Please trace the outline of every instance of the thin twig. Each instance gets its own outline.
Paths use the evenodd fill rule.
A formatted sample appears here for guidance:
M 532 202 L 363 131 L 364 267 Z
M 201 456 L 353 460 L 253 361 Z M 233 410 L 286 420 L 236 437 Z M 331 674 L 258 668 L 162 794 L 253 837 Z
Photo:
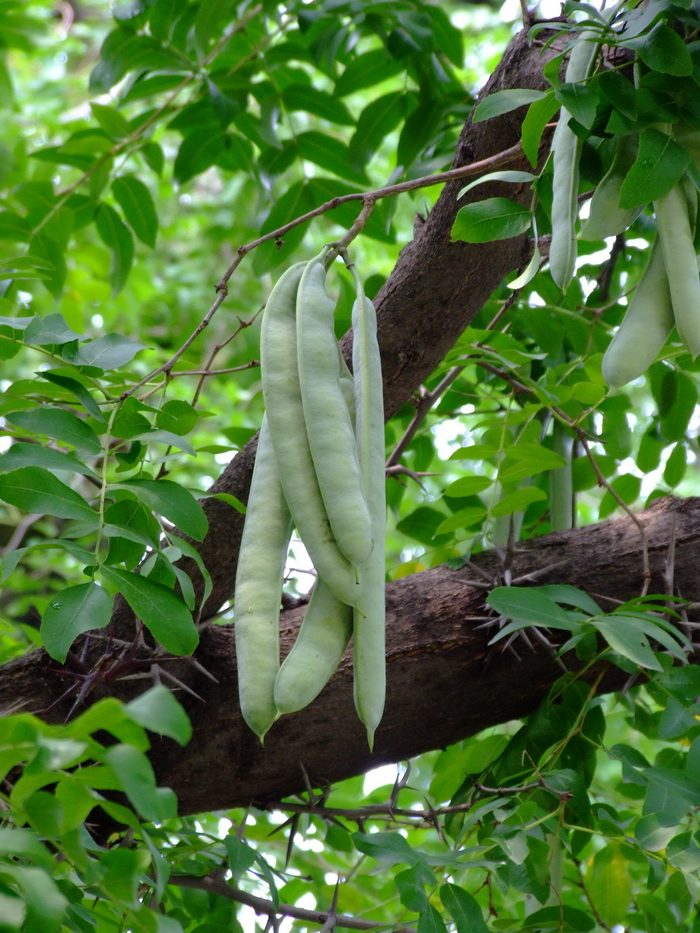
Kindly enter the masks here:
M 428 392 L 425 388 L 421 386 L 421 396 L 417 404 L 417 410 L 402 437 L 385 463 L 387 471 L 397 465 L 401 457 L 410 443 L 419 427 L 436 401 L 456 379 L 463 370 L 464 366 L 456 366 L 446 375 L 432 392 Z
M 309 910 L 292 905 L 281 903 L 276 906 L 273 902 L 258 897 L 226 883 L 208 876 L 203 877 L 184 875 L 173 875 L 168 882 L 176 886 L 200 890 L 218 895 L 232 901 L 251 907 L 256 913 L 274 917 L 281 914 L 323 926 L 328 921 L 329 917 L 333 918 L 335 926 L 347 929 L 364 930 L 375 930 L 382 927 L 391 928 L 392 924 L 366 920 L 344 915 L 335 915 L 328 911 Z M 395 933 L 415 933 L 412 927 L 403 927 L 395 928 Z
M 648 549 L 648 538 L 643 524 L 626 502 L 620 496 L 606 479 L 602 473 L 592 452 L 582 429 L 575 427 L 579 440 L 594 471 L 599 485 L 607 490 L 616 502 L 634 523 L 639 531 L 641 542 L 643 562 L 643 583 L 641 595 L 646 595 L 651 579 L 651 574 Z
M 413 190 L 480 174 L 489 169 L 506 164 L 518 158 L 523 152 L 519 143 L 488 158 L 462 167 L 365 192 L 355 192 L 333 198 L 314 209 L 282 226 L 238 248 L 236 257 L 216 285 L 217 296 L 208 312 L 190 336 L 169 360 L 119 396 L 121 402 L 162 372 L 170 372 L 177 361 L 211 321 L 214 315 L 227 296 L 229 280 L 247 254 L 260 245 L 271 240 L 280 240 L 286 233 L 305 222 L 351 201 L 362 201 L 363 207 L 357 219 L 348 232 L 339 243 L 340 247 L 361 231 L 377 200 Z
M 362 201 L 363 211 L 377 200 L 425 187 L 470 177 L 513 161 L 522 155 L 521 143 L 517 144 L 492 156 L 464 166 L 372 190 L 363 192 L 354 192 L 335 197 L 284 225 L 238 248 L 237 255 L 216 286 L 217 289 L 224 289 L 233 273 L 247 253 L 270 240 L 279 240 L 292 229 L 318 216 L 352 201 Z M 361 214 L 351 230 L 359 223 Z

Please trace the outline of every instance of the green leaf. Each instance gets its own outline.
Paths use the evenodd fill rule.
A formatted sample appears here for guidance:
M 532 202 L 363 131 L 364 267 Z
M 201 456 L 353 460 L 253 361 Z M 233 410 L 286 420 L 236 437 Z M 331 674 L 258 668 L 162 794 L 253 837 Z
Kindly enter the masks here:
M 510 238 L 523 234 L 530 227 L 531 217 L 529 209 L 507 198 L 497 197 L 462 206 L 458 213 L 451 231 L 453 240 L 461 240 L 471 243 L 483 243 Z
M 25 511 L 51 515 L 60 518 L 96 520 L 97 515 L 81 496 L 46 470 L 35 466 L 29 466 L 0 475 L 0 499 L 18 507 Z
M 156 425 L 160 428 L 179 436 L 188 434 L 198 422 L 199 416 L 196 410 L 188 403 L 183 400 L 170 400 L 165 402 L 156 416 Z
M 457 67 L 462 67 L 464 58 L 464 45 L 462 33 L 451 21 L 445 10 L 437 6 L 428 5 L 424 10 L 433 21 L 432 28 L 435 45 Z
M 42 467 L 46 470 L 53 471 L 76 472 L 80 474 L 97 478 L 98 474 L 72 454 L 60 452 L 39 444 L 20 442 L 14 442 L 6 454 L 0 456 L 0 474 L 23 467 L 31 466 Z
M 105 39 L 100 50 L 100 59 L 90 75 L 89 89 L 96 94 L 106 93 L 128 73 L 135 70 L 170 71 L 192 73 L 195 65 L 175 49 L 163 47 L 154 37 L 134 33 L 127 29 L 118 27 L 110 32 Z
M 163 795 L 156 786 L 153 769 L 146 755 L 131 745 L 119 744 L 108 749 L 104 756 L 105 761 L 115 772 L 127 797 L 132 805 L 145 820 L 161 822 L 175 816 L 174 795 Z
M 490 478 L 482 476 L 465 476 L 451 483 L 445 490 L 443 496 L 457 498 L 469 495 L 478 494 L 491 486 L 493 481 Z
M 205 131 L 193 132 L 185 137 L 179 148 L 174 164 L 174 178 L 181 186 L 192 178 L 214 165 L 226 148 L 226 138 L 223 132 L 211 130 Z
M 686 705 L 673 697 L 670 697 L 659 721 L 658 738 L 667 741 L 685 738 L 697 725 L 696 718 Z
M 564 609 L 538 588 L 526 587 L 496 587 L 489 595 L 486 601 L 489 606 L 508 619 L 524 622 L 529 625 L 534 625 L 571 631 L 573 626 L 580 617 L 575 613 Z
M 533 168 L 537 168 L 540 142 L 546 126 L 560 107 L 559 102 L 553 92 L 548 92 L 544 97 L 531 104 L 521 126 L 521 142 L 523 150 Z
M 601 612 L 600 606 L 586 593 L 572 586 L 563 584 L 552 584 L 538 587 L 539 592 L 544 594 L 558 603 L 561 603 L 575 607 L 590 615 L 595 615 Z
M 633 503 L 639 496 L 641 488 L 641 482 L 640 478 L 632 474 L 626 473 L 615 478 L 610 484 L 611 487 L 620 498 L 627 504 Z M 601 500 L 599 511 L 599 520 L 606 517 L 619 507 L 617 500 L 608 490 Z
M 597 852 L 591 863 L 586 876 L 586 889 L 601 918 L 611 927 L 624 922 L 628 912 L 632 895 L 632 880 L 623 848 L 618 844 L 613 842 Z
M 44 406 L 31 410 L 11 412 L 5 416 L 10 422 L 31 433 L 49 437 L 71 445 L 88 456 L 98 456 L 102 451 L 102 445 L 95 431 L 84 421 L 71 412 L 61 408 L 50 406 Z
M 171 691 L 161 685 L 156 685 L 126 705 L 125 710 L 129 716 L 149 731 L 168 736 L 182 746 L 187 745 L 192 735 L 192 726 L 186 713 Z
M 472 506 L 460 510 L 442 522 L 435 530 L 434 537 L 452 532 L 456 530 L 468 528 L 482 521 L 486 514 L 486 510 L 484 507 Z
M 669 370 L 664 376 L 661 388 L 662 398 L 659 412 L 660 416 L 659 428 L 662 436 L 667 442 L 681 441 L 686 435 L 690 421 L 698 401 L 698 391 L 694 380 L 686 373 Z
M 586 85 L 577 83 L 573 84 L 566 83 L 560 86 L 554 92 L 557 99 L 573 118 L 585 128 L 590 129 L 595 121 L 598 103 L 598 95 L 593 89 Z
M 608 619 L 593 618 L 591 622 L 612 649 L 641 667 L 653 670 L 662 671 L 663 667 L 650 648 L 648 640 L 639 627 L 616 614 Z
M 424 860 L 423 854 L 414 850 L 406 839 L 398 833 L 382 832 L 367 834 L 357 832 L 352 835 L 353 843 L 358 851 L 388 865 L 403 864 L 411 865 Z
M 151 509 L 169 519 L 184 532 L 196 540 L 201 541 L 206 534 L 208 526 L 206 517 L 197 499 L 185 488 L 169 480 L 133 479 L 125 482 L 110 485 L 109 490 L 125 489 L 131 492 Z
M 70 647 L 77 637 L 84 632 L 105 627 L 110 622 L 113 600 L 107 591 L 93 582 L 89 582 L 67 588 L 54 595 L 50 600 L 42 618 L 40 633 L 44 647 L 51 657 L 63 663 Z
M 235 882 L 238 883 L 242 875 L 246 873 L 256 861 L 256 853 L 254 849 L 234 834 L 230 833 L 224 838 L 224 844 L 227 854 L 230 868 Z
M 246 514 L 246 506 L 241 501 L 231 494 L 223 493 L 217 493 L 213 494 L 206 494 L 211 498 L 216 498 L 228 504 L 238 512 L 242 514 Z
M 355 124 L 355 120 L 345 105 L 337 98 L 327 92 L 311 86 L 296 84 L 288 86 L 284 91 L 284 106 L 286 111 L 305 111 L 335 124 L 351 126 Z
M 548 96 L 546 92 L 530 89 L 515 88 L 495 92 L 483 99 L 475 108 L 472 115 L 472 122 L 476 123 L 484 121 L 537 101 L 541 101 Z
M 23 894 L 26 905 L 26 913 L 22 929 L 23 933 L 59 933 L 68 905 L 68 901 L 48 873 L 38 867 L 10 865 L 5 864 L 0 871 L 3 880 L 12 882 Z
M 536 176 L 529 172 L 517 171 L 498 171 L 484 175 L 473 181 L 461 189 L 458 193 L 457 198 L 460 198 L 473 188 L 484 183 L 500 181 L 511 183 L 530 183 L 535 180 Z
M 390 58 L 383 49 L 366 52 L 352 59 L 347 66 L 336 84 L 335 93 L 338 97 L 342 97 L 364 88 L 373 86 L 397 75 L 404 69 L 400 60 Z
M 554 451 L 539 444 L 523 442 L 509 449 L 498 470 L 498 479 L 503 483 L 515 482 L 548 470 L 556 469 L 566 464 L 563 457 Z
M 203 0 L 199 5 L 194 27 L 195 44 L 200 61 L 205 57 L 210 44 L 214 39 L 219 40 L 234 16 L 237 6 L 236 0 Z
M 125 219 L 139 239 L 151 248 L 155 247 L 158 228 L 158 217 L 151 193 L 146 185 L 139 179 L 132 175 L 126 175 L 116 178 L 112 183 L 112 191 L 123 212 Z
M 395 877 L 395 882 L 401 903 L 409 910 L 421 913 L 427 909 L 429 903 L 424 888 L 426 884 L 435 885 L 435 878 L 432 872 L 421 862 L 417 862 L 411 867 L 400 872 Z
M 97 421 L 104 423 L 105 419 L 97 403 L 86 387 L 79 381 L 71 377 L 65 376 L 51 370 L 41 371 L 38 375 L 42 378 L 56 385 L 63 387 L 78 399 L 86 411 Z
M 655 129 L 646 129 L 641 132 L 637 158 L 622 184 L 620 198 L 620 205 L 623 209 L 632 208 L 658 199 L 668 192 L 680 179 L 690 162 L 690 156 L 672 137 Z
M 700 804 L 700 780 L 692 778 L 673 768 L 651 767 L 645 770 L 644 775 L 649 783 L 665 790 L 672 796 L 683 801 L 689 806 L 696 807 Z
M 100 570 L 105 579 L 119 590 L 131 608 L 161 645 L 172 654 L 186 656 L 191 654 L 197 646 L 199 639 L 198 632 L 190 612 L 180 598 L 170 589 L 162 584 L 150 580 L 144 576 L 120 569 L 103 565 Z
M 452 883 L 446 883 L 440 889 L 440 898 L 445 908 L 451 916 L 455 924 L 457 933 L 488 933 L 488 928 L 484 920 L 483 912 L 475 898 L 462 888 Z
M 8 240 L 24 242 L 28 241 L 30 237 L 31 228 L 24 217 L 9 211 L 0 211 L 0 240 Z
M 368 179 L 365 171 L 358 171 L 350 165 L 350 153 L 348 147 L 332 136 L 315 131 L 299 134 L 296 139 L 299 156 L 342 178 L 347 178 L 367 183 Z
M 404 114 L 404 94 L 399 92 L 395 92 L 382 96 L 368 104 L 362 112 L 357 122 L 356 130 L 350 141 L 349 150 L 350 165 L 354 171 L 361 172 L 380 146 L 388 134 L 397 126 Z
M 51 264 L 47 271 L 47 276 L 41 279 L 46 288 L 53 297 L 59 298 L 62 293 L 67 273 L 63 248 L 56 241 L 46 234 L 38 234 L 31 238 L 29 245 L 30 254 Z
M 111 251 L 112 259 L 110 274 L 110 280 L 113 296 L 117 295 L 123 288 L 127 281 L 133 260 L 134 246 L 132 235 L 115 210 L 108 205 L 103 203 L 97 209 L 95 220 L 98 232 L 102 240 Z
M 546 500 L 547 496 L 544 491 L 535 487 L 527 487 L 516 491 L 505 496 L 495 505 L 491 508 L 490 512 L 493 517 L 499 517 L 512 514 L 522 510 L 532 503 L 538 501 Z
M 61 313 L 52 313 L 43 318 L 36 315 L 26 329 L 24 336 L 25 342 L 37 346 L 43 346 L 55 344 L 63 344 L 73 340 L 80 339 L 81 335 L 74 332 L 68 325 Z
M 50 870 L 52 858 L 49 852 L 36 836 L 36 835 L 28 830 L 14 827 L 0 828 L 0 857 L 23 858 L 29 859 L 44 868 Z
M 118 334 L 108 334 L 94 340 L 86 341 L 77 346 L 70 344 L 64 348 L 62 354 L 65 360 L 76 366 L 94 366 L 106 371 L 119 368 L 129 363 L 142 349 L 148 349 L 145 345 Z
M 693 63 L 689 49 L 679 34 L 664 22 L 659 22 L 647 33 L 640 37 L 620 42 L 622 46 L 634 49 L 645 64 L 653 71 L 679 76 L 686 76 L 693 73 Z
M 680 440 L 674 447 L 667 460 L 663 475 L 664 481 L 668 486 L 672 488 L 678 485 L 684 478 L 686 471 L 687 462 L 685 444 Z
M 589 933 L 597 928 L 597 924 L 589 912 L 571 906 L 558 904 L 552 906 L 540 908 L 527 916 L 526 922 L 522 929 L 524 933 L 543 933 L 547 931 L 566 933 Z
M 447 928 L 443 919 L 437 910 L 432 904 L 428 904 L 427 909 L 420 914 L 417 929 L 418 933 L 447 933 Z
M 93 115 L 100 126 L 113 140 L 119 140 L 128 137 L 132 131 L 129 122 L 119 111 L 112 107 L 91 102 L 90 107 Z

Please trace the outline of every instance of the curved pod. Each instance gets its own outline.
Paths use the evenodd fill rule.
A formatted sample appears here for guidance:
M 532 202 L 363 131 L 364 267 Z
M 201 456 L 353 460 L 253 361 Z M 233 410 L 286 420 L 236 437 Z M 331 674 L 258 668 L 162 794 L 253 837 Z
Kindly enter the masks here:
M 283 493 L 266 418 L 263 418 L 254 467 L 237 567 L 234 600 L 234 625 L 240 706 L 245 721 L 261 739 L 278 716 L 274 701 L 274 685 L 279 667 L 279 619 L 283 576 L 291 529 L 291 518 Z
M 359 590 L 355 568 L 339 551 L 333 535 L 317 481 L 307 437 L 300 390 L 296 346 L 296 301 L 299 284 L 307 263 L 301 263 L 289 268 L 278 281 L 268 300 L 261 328 L 260 348 L 262 385 L 272 443 L 280 470 L 280 478 L 293 521 L 302 538 L 316 569 L 339 599 L 351 605 L 358 600 Z
M 654 203 L 661 246 L 669 285 L 674 318 L 679 335 L 694 360 L 700 352 L 700 280 L 687 199 L 682 184 L 678 183 L 665 195 Z
M 304 271 L 299 286 L 297 298 L 297 350 L 301 396 L 307 436 L 318 483 L 331 527 L 339 549 L 351 563 L 358 564 L 367 559 L 372 550 L 372 532 L 368 510 L 362 490 L 354 429 L 341 384 L 337 342 L 333 326 L 333 303 L 325 292 L 326 269 L 322 261 L 311 261 Z
M 356 426 L 363 491 L 370 508 L 374 548 L 368 560 L 359 567 L 361 596 L 353 614 L 354 700 L 359 717 L 367 729 L 369 745 L 373 746 L 374 734 L 383 714 L 386 686 L 385 659 L 385 548 L 386 526 L 385 454 L 383 388 L 380 356 L 376 332 L 376 316 L 373 304 L 366 298 L 358 279 L 358 298 L 354 304 L 352 318 L 354 336 L 353 359 L 356 399 Z
M 604 239 L 611 236 L 617 236 L 629 227 L 643 210 L 643 205 L 630 209 L 620 208 L 620 197 L 622 185 L 628 172 L 635 160 L 638 148 L 638 138 L 635 133 L 619 138 L 617 149 L 610 168 L 597 187 L 590 202 L 589 216 L 580 232 L 579 239 L 586 241 Z
M 555 283 L 565 293 L 572 280 L 577 254 L 575 225 L 578 214 L 579 164 L 582 144 L 569 125 L 571 114 L 563 107 L 552 139 L 553 167 L 552 235 L 549 254 L 550 272 Z M 587 31 L 582 34 L 571 52 L 566 72 L 566 83 L 579 83 L 588 77 L 594 65 L 599 44 L 585 40 L 597 37 L 598 33 Z
M 657 237 L 652 247 L 647 265 L 631 299 L 624 317 L 604 355 L 602 363 L 602 371 L 605 381 L 613 388 L 621 386 L 643 374 L 655 360 L 675 325 L 669 284 L 660 241 Z
M 294 645 L 279 669 L 274 684 L 274 702 L 279 714 L 295 712 L 309 705 L 319 694 L 337 668 L 352 634 L 353 609 L 340 601 L 319 577 L 314 589 Z

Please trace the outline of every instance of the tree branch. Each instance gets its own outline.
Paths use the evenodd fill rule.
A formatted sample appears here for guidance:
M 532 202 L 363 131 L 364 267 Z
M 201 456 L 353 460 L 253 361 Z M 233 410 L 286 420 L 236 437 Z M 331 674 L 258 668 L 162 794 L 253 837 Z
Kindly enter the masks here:
M 375 930 L 381 927 L 386 927 L 387 923 L 380 923 L 325 911 L 304 909 L 296 906 L 282 903 L 276 906 L 272 902 L 251 894 L 210 876 L 183 876 L 174 875 L 169 879 L 169 883 L 182 887 L 200 890 L 218 895 L 224 898 L 250 907 L 258 914 L 263 914 L 269 917 L 280 916 L 287 916 L 323 926 L 330 920 L 334 927 L 357 930 Z M 394 933 L 414 933 L 413 928 L 404 926 L 393 927 Z
M 216 682 L 187 660 L 171 662 L 168 670 L 202 699 L 181 691 L 177 694 L 192 720 L 194 737 L 185 751 L 168 739 L 153 737 L 151 756 L 160 783 L 176 790 L 182 814 L 277 801 L 305 791 L 307 773 L 312 786 L 324 788 L 341 779 L 454 743 L 485 728 L 530 714 L 545 697 L 561 673 L 545 646 L 518 644 L 518 653 L 488 644 L 493 629 L 482 624 L 487 615 L 484 603 L 489 587 L 499 583 L 503 567 L 497 551 L 479 553 L 461 571 L 442 566 L 392 582 L 387 587 L 387 705 L 372 752 L 368 751 L 365 732 L 354 711 L 351 658 L 348 654 L 319 698 L 304 711 L 280 719 L 267 734 L 264 747 L 242 721 L 238 707 L 232 625 L 205 626 L 196 658 Z M 512 558 L 512 577 L 536 579 L 537 583 L 565 583 L 582 588 L 607 611 L 642 592 L 645 577 L 640 536 L 636 524 L 626 515 L 617 520 L 544 536 L 518 544 Z M 687 598 L 690 625 L 700 621 L 700 499 L 661 499 L 635 518 L 644 525 L 654 592 L 667 593 L 667 570 L 673 545 L 674 569 L 673 594 Z M 4 665 L 0 679 L 0 709 L 21 705 L 25 711 L 39 711 L 59 696 L 66 685 L 42 651 Z M 601 662 L 581 675 L 599 693 L 623 687 L 628 675 Z M 282 613 L 282 647 L 288 652 L 305 611 L 303 605 Z M 143 688 L 131 681 L 120 681 L 96 690 L 94 696 L 113 694 L 129 700 Z M 71 705 L 69 700 L 51 710 L 51 719 L 62 721 Z M 569 671 L 582 671 L 576 657 L 563 658 Z

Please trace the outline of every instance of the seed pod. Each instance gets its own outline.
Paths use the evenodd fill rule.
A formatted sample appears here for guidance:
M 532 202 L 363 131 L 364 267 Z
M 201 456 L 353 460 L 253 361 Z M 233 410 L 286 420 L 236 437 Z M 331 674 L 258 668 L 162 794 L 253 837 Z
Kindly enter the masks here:
M 657 237 L 652 247 L 647 265 L 631 299 L 625 315 L 603 357 L 602 371 L 605 381 L 613 388 L 621 386 L 643 374 L 654 361 L 673 328 L 674 320 L 670 289 L 661 245 Z
M 638 138 L 636 133 L 619 138 L 615 155 L 608 171 L 597 187 L 590 202 L 589 216 L 579 235 L 579 239 L 587 241 L 603 239 L 620 234 L 630 226 L 643 210 L 643 205 L 628 210 L 620 207 L 620 195 L 622 184 L 636 158 L 638 147 Z
M 260 347 L 262 386 L 271 436 L 285 497 L 295 525 L 319 574 L 342 602 L 351 605 L 357 601 L 359 593 L 355 568 L 340 552 L 334 538 L 318 484 L 307 437 L 300 390 L 296 343 L 296 301 L 299 285 L 306 263 L 300 263 L 290 268 L 279 280 L 268 300 L 261 328 Z
M 234 630 L 236 649 L 239 697 L 243 719 L 261 739 L 278 716 L 274 701 L 274 684 L 279 666 L 279 619 L 282 583 L 291 529 L 291 518 L 283 493 L 266 418 L 264 416 L 260 432 L 237 568 L 234 601 Z
M 316 584 L 295 642 L 280 668 L 274 684 L 274 701 L 279 714 L 293 713 L 307 706 L 316 698 L 337 668 L 352 634 L 352 608 L 340 602 L 320 578 Z
M 700 352 L 700 285 L 693 233 L 689 217 L 689 208 L 682 184 L 678 183 L 668 193 L 654 203 L 658 227 L 658 234 L 669 284 L 673 312 L 678 333 L 694 360 Z
M 385 695 L 385 548 L 386 522 L 384 410 L 381 364 L 376 329 L 376 315 L 372 302 L 365 297 L 361 281 L 356 277 L 358 296 L 353 307 L 353 365 L 356 401 L 356 426 L 363 491 L 371 512 L 374 548 L 368 560 L 359 566 L 361 596 L 353 614 L 354 698 L 359 717 L 367 729 L 369 745 L 373 746 L 374 734 L 383 714 Z
M 562 291 L 566 291 L 573 278 L 577 254 L 575 226 L 578 212 L 579 162 L 582 144 L 569 125 L 572 116 L 563 106 L 552 141 L 553 167 L 552 236 L 549 256 L 550 270 L 553 280 Z M 580 83 L 588 77 L 594 65 L 598 50 L 598 43 L 585 40 L 598 37 L 598 33 L 587 31 L 582 34 L 571 52 L 566 72 L 566 83 Z
M 358 564 L 367 559 L 372 549 L 372 533 L 370 519 L 361 486 L 355 434 L 341 385 L 337 343 L 333 326 L 333 303 L 325 292 L 326 271 L 323 262 L 311 260 L 303 273 L 297 296 L 297 349 L 301 397 L 308 441 L 315 472 L 332 531 L 339 549 L 351 563 Z

